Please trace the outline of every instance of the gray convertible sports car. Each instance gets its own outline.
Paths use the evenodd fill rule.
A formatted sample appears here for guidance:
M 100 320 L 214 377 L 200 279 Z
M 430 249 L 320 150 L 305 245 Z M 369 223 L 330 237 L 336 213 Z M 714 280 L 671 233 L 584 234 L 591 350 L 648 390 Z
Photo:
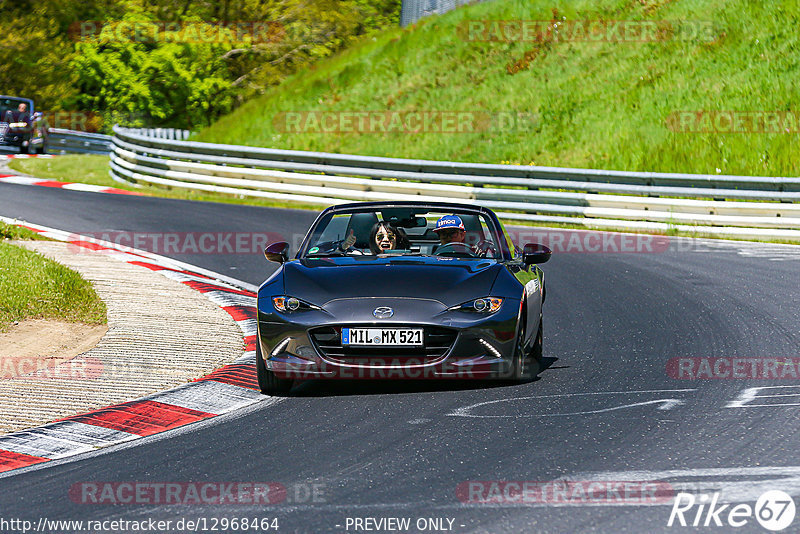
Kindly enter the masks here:
M 492 210 L 468 205 L 445 203 L 385 202 L 338 205 L 324 210 L 313 223 L 293 260 L 288 259 L 288 243 L 273 243 L 264 250 L 267 258 L 282 265 L 258 290 L 257 374 L 263 394 L 285 394 L 297 378 L 512 378 L 521 380 L 532 375 L 532 364 L 542 356 L 542 308 L 546 294 L 543 271 L 536 265 L 548 261 L 551 251 L 543 245 L 526 244 L 521 251 L 514 247 Z

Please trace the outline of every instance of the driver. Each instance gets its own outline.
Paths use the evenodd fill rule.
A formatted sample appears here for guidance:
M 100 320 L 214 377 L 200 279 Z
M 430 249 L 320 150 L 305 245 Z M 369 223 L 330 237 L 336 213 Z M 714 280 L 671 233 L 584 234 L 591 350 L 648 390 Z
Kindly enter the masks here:
M 437 233 L 441 244 L 435 249 L 434 254 L 443 253 L 442 248 L 448 246 L 447 253 L 465 253 L 483 258 L 490 257 L 495 257 L 495 248 L 490 241 L 482 240 L 472 247 L 466 243 L 467 233 L 462 219 L 457 215 L 446 215 L 437 220 L 436 225 L 433 231 Z
M 440 242 L 440 246 L 452 243 L 464 243 L 466 239 L 466 231 L 462 219 L 456 215 L 446 215 L 437 220 L 435 228 L 433 230 L 438 235 Z
M 6 115 L 13 120 L 6 121 L 12 123 L 22 123 L 25 125 L 22 127 L 27 127 L 30 121 L 30 117 L 27 112 L 27 104 L 23 102 L 19 104 L 16 114 L 9 110 Z

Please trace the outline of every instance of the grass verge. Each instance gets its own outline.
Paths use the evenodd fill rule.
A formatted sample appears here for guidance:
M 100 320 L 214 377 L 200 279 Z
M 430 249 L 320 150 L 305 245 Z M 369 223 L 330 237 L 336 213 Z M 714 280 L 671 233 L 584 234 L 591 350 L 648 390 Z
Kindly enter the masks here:
M 0 220 L 0 241 L 13 239 L 18 240 L 48 240 L 48 239 L 33 231 L 17 226 L 5 223 Z
M 76 272 L 35 252 L 14 245 L 5 240 L 0 240 L 0 332 L 5 331 L 15 322 L 25 319 L 53 319 L 90 324 L 105 324 L 107 320 L 106 315 L 106 307 L 89 283 Z M 27 238 L 25 231 L 15 233 L 11 230 L 11 236 L 15 238 Z M 6 235 L 8 224 L 0 229 L 1 235 Z

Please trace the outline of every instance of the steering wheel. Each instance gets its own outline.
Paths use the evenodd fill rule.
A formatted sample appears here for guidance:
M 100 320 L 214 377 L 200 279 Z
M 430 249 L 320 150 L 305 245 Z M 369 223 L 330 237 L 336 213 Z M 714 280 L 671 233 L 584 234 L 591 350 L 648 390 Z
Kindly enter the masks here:
M 461 242 L 449 242 L 451 243 L 446 243 L 439 246 L 433 254 L 437 256 L 458 257 L 477 257 L 470 246 Z

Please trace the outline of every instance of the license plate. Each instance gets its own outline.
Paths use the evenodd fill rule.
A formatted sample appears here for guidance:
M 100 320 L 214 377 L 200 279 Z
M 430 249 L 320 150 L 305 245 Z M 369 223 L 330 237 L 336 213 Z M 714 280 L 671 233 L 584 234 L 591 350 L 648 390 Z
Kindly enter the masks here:
M 423 346 L 423 329 L 395 329 L 373 328 L 342 328 L 342 345 L 355 346 Z

